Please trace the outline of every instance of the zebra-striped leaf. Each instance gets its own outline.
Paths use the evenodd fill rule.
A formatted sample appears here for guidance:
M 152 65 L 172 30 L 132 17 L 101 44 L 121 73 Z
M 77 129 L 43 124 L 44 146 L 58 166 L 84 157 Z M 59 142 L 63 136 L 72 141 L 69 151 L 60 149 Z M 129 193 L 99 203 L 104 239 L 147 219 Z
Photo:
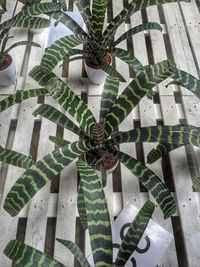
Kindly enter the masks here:
M 56 240 L 62 244 L 71 251 L 74 256 L 75 256 L 76 260 L 80 263 L 81 267 L 90 267 L 90 265 L 84 255 L 80 248 L 74 243 L 71 241 L 59 239 L 57 238 Z
M 84 43 L 88 40 L 87 39 L 85 36 L 81 35 L 70 35 L 61 38 L 55 42 L 48 48 L 43 57 L 41 63 L 41 68 L 43 69 L 47 72 L 51 72 L 58 63 L 69 53 L 71 49 L 79 44 Z
M 155 205 L 151 201 L 147 201 L 143 206 L 130 226 L 120 246 L 118 254 L 115 262 L 115 266 L 125 266 L 126 263 L 129 259 L 132 254 L 135 250 L 147 226 L 151 218 L 155 208 Z
M 193 187 L 194 191 L 199 192 L 200 192 L 200 176 L 198 176 L 193 183 Z
M 120 48 L 114 48 L 113 50 L 112 48 L 111 54 L 119 58 L 123 61 L 127 63 L 134 71 L 136 73 L 138 73 L 143 67 L 143 66 L 137 58 L 130 52 Z
M 49 140 L 53 142 L 57 147 L 60 147 L 68 145 L 70 142 L 66 140 L 62 139 L 64 138 L 53 136 L 49 136 Z
M 101 38 L 104 25 L 105 16 L 106 12 L 107 4 L 108 0 L 93 0 L 92 9 L 92 25 L 94 30 L 97 35 L 98 39 L 100 39 Z
M 158 159 L 164 155 L 166 155 L 171 151 L 181 146 L 177 144 L 165 143 L 161 143 L 157 145 L 156 149 L 152 149 L 147 156 L 147 163 L 151 164 L 158 160 Z
M 49 27 L 50 21 L 47 19 L 42 18 L 38 17 L 31 17 L 27 15 L 22 15 L 21 12 L 11 19 L 6 21 L 1 24 L 0 25 L 0 31 L 4 30 L 4 29 L 16 27 L 31 28 L 37 29 L 40 28 L 44 28 Z
M 81 223 L 85 230 L 89 229 L 88 228 L 87 216 L 86 211 L 85 202 L 83 192 L 82 184 L 80 181 L 78 193 L 77 200 L 78 211 Z
M 8 28 L 16 27 L 31 28 L 36 28 L 34 29 L 40 28 L 44 28 L 49 26 L 50 22 L 48 19 L 46 19 L 38 17 L 32 17 L 30 16 L 38 15 L 43 13 L 52 15 L 51 14 L 51 12 L 55 12 L 61 10 L 61 5 L 57 3 L 38 3 L 40 4 L 36 4 L 29 6 L 24 10 L 20 12 L 12 18 L 4 22 L 0 25 L 0 31 L 5 29 Z
M 92 15 L 90 9 L 90 1 L 88 0 L 75 0 L 75 3 L 81 14 L 87 27 L 88 31 L 91 36 L 94 36 L 94 32 L 95 33 L 92 27 L 91 21 L 92 17 Z
M 11 95 L 10 96 L 6 98 L 1 101 L 0 102 L 0 112 L 2 112 L 13 105 L 17 103 L 21 103 L 23 100 L 30 99 L 28 98 L 39 96 L 48 93 L 48 90 L 45 88 L 40 88 L 36 89 L 32 89 L 25 91 L 19 91 L 15 94 Z
M 135 159 L 124 153 L 118 151 L 114 153 L 116 153 L 116 157 L 136 176 L 143 185 L 153 196 L 156 200 L 162 211 L 164 215 L 165 220 L 166 219 L 173 215 L 176 211 L 176 205 L 175 201 L 173 197 L 168 189 L 154 173 Z
M 81 26 L 68 15 L 61 11 L 59 11 L 51 13 L 51 17 L 64 25 L 68 28 L 73 32 L 77 34 L 80 34 L 87 37 L 87 35 L 85 31 L 81 28 Z
M 162 27 L 159 23 L 153 22 L 147 22 L 149 23 L 141 24 L 129 30 L 122 35 L 115 41 L 114 46 L 116 46 L 121 42 L 128 39 L 129 38 L 133 36 L 133 35 L 146 30 L 158 30 L 162 32 L 163 28 Z
M 14 48 L 18 46 L 26 45 L 27 46 L 41 47 L 38 43 L 34 42 L 26 41 L 20 41 L 22 42 L 18 42 L 10 46 L 4 53 L 8 54 L 6 53 L 8 53 Z
M 32 266 L 43 267 L 65 267 L 64 265 L 52 258 L 46 254 L 31 247 L 17 240 L 13 240 L 9 242 L 4 251 L 4 254 L 15 263 L 21 266 L 22 267 Z
M 21 15 L 29 16 L 33 16 L 41 14 L 47 14 L 51 15 L 52 12 L 57 12 L 61 11 L 61 4 L 59 3 L 43 2 L 45 3 L 40 3 L 28 6 L 28 7 L 21 12 L 23 14 Z
M 83 131 L 72 121 L 61 112 L 52 106 L 51 106 L 47 104 L 41 104 L 33 113 L 34 116 L 40 115 L 53 122 L 62 127 L 67 129 L 80 136 L 80 135 L 84 135 Z
M 3 14 L 6 10 L 6 0 L 0 0 L 0 14 Z
M 0 0 L 0 5 L 5 11 L 6 9 L 6 0 Z
M 200 81 L 196 78 L 190 74 L 183 71 L 179 69 L 176 69 L 174 72 L 174 73 L 171 78 L 175 80 L 171 82 L 167 85 L 174 84 L 185 87 L 187 89 L 193 93 L 199 98 L 200 98 Z
M 108 143 L 113 145 L 115 144 L 133 142 L 139 143 L 142 142 L 156 142 L 167 143 L 181 146 L 186 144 L 190 144 L 199 147 L 200 145 L 199 139 L 200 133 L 200 129 L 197 127 L 188 125 L 184 125 L 180 124 L 181 125 L 169 126 L 163 126 L 161 125 L 138 128 L 125 132 L 117 132 L 117 133 L 113 135 L 111 140 L 108 140 Z
M 133 0 L 127 5 L 125 7 L 110 23 L 104 32 L 103 37 L 104 35 L 104 42 L 108 43 L 110 39 L 112 39 L 118 27 L 127 19 L 133 14 L 139 10 L 141 10 L 149 6 L 165 4 L 166 3 L 179 2 L 181 1 L 186 2 L 190 2 L 190 0 L 147 0 L 140 0 L 142 1 L 136 0 L 138 1 Z
M 100 180 L 93 169 L 83 161 L 78 161 L 77 166 L 79 173 L 80 173 L 83 192 L 85 203 L 88 225 L 92 250 L 95 266 L 103 266 L 112 267 L 112 241 L 111 226 L 109 214 L 105 196 Z
M 104 119 L 112 106 L 116 100 L 117 98 L 119 86 L 119 80 L 113 77 L 109 76 L 107 76 L 104 86 L 102 95 L 101 100 L 100 116 L 100 120 Z
M 19 167 L 27 169 L 29 168 L 35 163 L 34 160 L 29 157 L 25 155 L 12 150 L 7 149 L 3 148 L 0 145 L 0 161 L 2 161 L 4 163 L 13 165 Z
M 61 0 L 57 1 L 60 2 L 61 6 L 63 10 L 63 11 L 67 11 L 67 5 L 65 0 Z
M 71 143 L 65 146 L 58 148 L 51 153 L 47 154 L 44 158 L 38 161 L 27 170 L 24 173 L 17 181 L 13 186 L 6 197 L 4 204 L 4 209 L 12 216 L 16 216 L 20 211 L 31 199 L 35 194 L 57 175 L 62 170 L 70 163 L 76 158 L 85 152 L 93 148 L 93 144 L 89 141 L 81 141 L 77 142 Z
M 122 82 L 126 82 L 126 81 L 120 73 L 111 66 L 108 64 L 104 62 L 100 64 L 100 68 L 109 75 L 120 80 Z
M 107 114 L 106 119 L 107 122 L 105 128 L 105 137 L 109 137 L 110 135 L 128 115 L 144 96 L 154 87 L 161 82 L 172 75 L 175 67 L 167 60 L 156 64 L 152 65 L 145 66 L 139 73 L 135 79 L 130 83 L 118 98 L 112 107 L 109 113 Z
M 83 130 L 88 136 L 91 136 L 91 131 L 93 126 L 95 125 L 96 121 L 90 110 L 89 110 L 87 106 L 69 87 L 53 73 L 47 74 L 42 70 L 40 66 L 36 66 L 33 70 L 29 75 L 34 79 L 41 84 L 45 85 L 49 92 L 52 97 L 76 120 L 80 125 L 80 126 Z

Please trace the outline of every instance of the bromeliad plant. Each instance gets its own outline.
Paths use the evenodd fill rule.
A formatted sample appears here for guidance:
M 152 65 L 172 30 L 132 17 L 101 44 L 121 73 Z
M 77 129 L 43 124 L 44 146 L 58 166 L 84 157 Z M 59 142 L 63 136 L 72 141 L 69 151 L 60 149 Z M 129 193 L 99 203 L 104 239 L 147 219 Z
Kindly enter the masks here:
M 54 73 L 46 74 L 40 66 L 35 67 L 30 75 L 45 88 L 33 89 L 29 91 L 19 92 L 15 95 L 9 97 L 0 102 L 0 109 L 1 111 L 14 104 L 30 97 L 45 93 L 49 93 L 77 122 L 79 126 L 58 110 L 46 104 L 42 104 L 34 113 L 34 116 L 38 114 L 56 123 L 61 126 L 70 130 L 79 136 L 79 141 L 71 143 L 65 140 L 54 137 L 50 139 L 60 146 L 54 151 L 35 163 L 29 168 L 24 173 L 13 186 L 7 196 L 3 207 L 14 217 L 45 184 L 50 181 L 63 169 L 76 158 L 89 152 L 95 156 L 91 166 L 100 164 L 103 176 L 102 182 L 105 186 L 105 178 L 104 159 L 107 155 L 111 155 L 115 157 L 129 169 L 150 192 L 154 197 L 162 210 L 165 218 L 167 218 L 175 212 L 176 208 L 174 199 L 167 188 L 153 172 L 132 157 L 118 150 L 115 145 L 127 142 L 159 142 L 178 146 L 188 144 L 199 146 L 199 129 L 193 126 L 184 125 L 170 126 L 156 126 L 136 129 L 126 132 L 116 132 L 119 125 L 128 115 L 145 95 L 151 95 L 152 89 L 167 78 L 171 77 L 175 83 L 178 83 L 194 93 L 196 96 L 200 97 L 200 81 L 189 74 L 177 69 L 168 61 L 164 61 L 153 65 L 145 66 L 137 75 L 121 94 L 117 98 L 119 81 L 113 77 L 108 77 L 105 84 L 101 102 L 100 122 L 98 124 L 91 112 L 80 98 L 61 80 Z M 2 159 L 9 163 L 9 158 L 6 151 L 2 149 Z M 81 203 L 82 189 L 80 184 L 79 197 Z M 13 159 L 11 164 L 17 160 L 10 155 L 10 160 Z M 81 206 L 78 212 L 82 213 Z
M 6 48 L 8 40 L 12 38 L 14 38 L 14 36 L 9 36 L 9 30 L 10 30 L 9 28 L 1 32 L 0 33 L 0 68 L 7 62 L 5 62 L 9 56 L 9 52 L 14 48 L 18 46 L 24 45 L 31 46 L 40 47 L 40 45 L 34 42 L 28 41 L 23 41 L 15 43 L 9 47 L 7 48 Z
M 117 40 L 114 40 L 116 32 L 120 25 L 132 15 L 136 12 L 150 6 L 174 2 L 178 2 L 181 0 L 156 0 L 152 1 L 148 0 L 134 0 L 129 3 L 125 7 L 109 24 L 103 32 L 105 22 L 104 22 L 108 0 L 93 0 L 92 6 L 92 10 L 90 10 L 90 0 L 74 0 L 83 18 L 88 31 L 87 33 L 74 21 L 62 11 L 52 14 L 54 18 L 61 22 L 73 31 L 74 35 L 63 37 L 50 46 L 45 53 L 41 62 L 41 67 L 49 74 L 59 62 L 64 58 L 66 63 L 73 60 L 86 59 L 86 63 L 93 66 L 97 66 L 111 76 L 119 78 L 120 81 L 125 81 L 121 74 L 114 69 L 105 59 L 109 57 L 108 54 L 119 58 L 128 64 L 136 73 L 142 69 L 142 65 L 139 61 L 132 53 L 117 47 L 118 44 L 137 33 L 145 30 L 149 30 L 153 29 L 162 31 L 162 27 L 158 23 L 154 22 L 139 25 L 122 34 Z M 78 44 L 83 44 L 83 49 L 74 49 Z M 62 7 L 66 10 L 65 1 L 59 1 L 63 3 Z M 182 1 L 189 2 L 188 0 L 184 0 Z
M 95 266 L 104 266 L 111 267 L 124 266 L 129 259 L 136 248 L 144 232 L 153 213 L 155 206 L 151 201 L 147 201 L 141 209 L 130 226 L 120 246 L 116 259 L 113 263 L 113 248 L 112 239 L 111 224 L 108 209 L 104 192 L 100 179 L 92 168 L 83 161 L 78 161 L 77 166 L 81 178 L 82 196 L 82 207 L 84 210 L 86 215 L 85 222 L 89 231 L 92 253 Z M 11 240 L 5 249 L 4 252 L 10 259 L 21 266 L 36 266 L 40 267 L 49 266 L 64 267 L 64 265 L 44 253 L 41 252 L 16 240 Z M 61 243 L 73 253 L 76 259 L 82 267 L 90 267 L 90 264 L 79 247 L 74 242 L 67 240 L 57 239 L 57 241 Z
M 29 14 L 27 9 L 27 13 L 23 11 L 14 16 L 10 19 L 0 24 L 0 86 L 7 86 L 11 85 L 14 81 L 16 77 L 16 72 L 15 65 L 13 61 L 11 56 L 9 54 L 10 51 L 14 48 L 21 45 L 26 45 L 40 47 L 37 43 L 28 41 L 24 41 L 15 43 L 9 47 L 7 47 L 7 43 L 9 39 L 14 37 L 15 36 L 10 36 L 10 30 L 14 27 L 30 28 L 30 27 L 34 28 L 38 28 L 45 27 L 49 25 L 49 20 L 40 18 L 32 17 Z

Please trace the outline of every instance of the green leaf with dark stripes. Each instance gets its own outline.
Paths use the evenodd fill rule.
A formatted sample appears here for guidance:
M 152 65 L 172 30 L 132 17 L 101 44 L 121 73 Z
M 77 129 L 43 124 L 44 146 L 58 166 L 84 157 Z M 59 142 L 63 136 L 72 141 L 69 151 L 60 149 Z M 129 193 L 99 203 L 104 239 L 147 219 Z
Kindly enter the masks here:
M 133 35 L 146 30 L 158 30 L 162 32 L 163 28 L 162 27 L 159 23 L 153 22 L 148 22 L 144 24 L 141 24 L 129 30 L 122 35 L 115 41 L 114 46 L 116 46 L 121 42 L 128 39 L 129 38 L 133 36 Z
M 31 28 L 37 29 L 40 28 L 45 28 L 49 27 L 50 21 L 47 19 L 42 18 L 38 17 L 31 17 L 27 15 L 25 16 L 20 13 L 11 19 L 4 22 L 0 25 L 0 31 L 4 30 L 4 29 L 16 27 Z
M 4 251 L 4 254 L 15 263 L 21 266 L 22 267 L 32 266 L 43 267 L 65 267 L 65 266 L 57 261 L 46 254 L 31 247 L 17 240 L 13 240 L 9 242 Z
M 57 147 L 65 146 L 69 144 L 70 142 L 60 137 L 53 136 L 49 136 L 49 140 L 53 142 Z
M 38 66 L 34 68 L 30 74 L 31 77 L 41 84 L 45 85 L 49 92 L 52 97 L 78 122 L 85 133 L 89 136 L 91 136 L 91 131 L 93 126 L 95 125 L 96 121 L 90 110 L 89 110 L 87 106 L 69 87 L 53 73 L 47 74 L 42 70 L 40 66 Z
M 199 192 L 200 192 L 200 176 L 198 176 L 193 183 L 193 187 L 194 191 Z
M 41 68 L 45 70 L 47 72 L 51 72 L 58 63 L 69 53 L 71 49 L 79 44 L 84 43 L 88 40 L 87 39 L 85 36 L 81 35 L 70 35 L 61 38 L 53 43 L 46 51 L 42 59 L 41 64 Z
M 17 103 L 21 103 L 24 100 L 34 97 L 46 94 L 49 91 L 45 88 L 39 88 L 37 89 L 32 89 L 24 91 L 19 91 L 15 94 L 9 96 L 1 101 L 0 102 L 0 112 L 4 111 L 5 110 L 13 105 Z
M 52 12 L 56 12 L 61 11 L 61 5 L 60 3 L 42 2 L 44 3 L 40 3 L 28 6 L 27 8 L 22 11 L 23 16 L 24 15 L 33 16 L 41 14 L 47 14 L 51 15 Z
M 47 154 L 44 158 L 38 161 L 27 170 L 24 173 L 17 181 L 13 186 L 6 197 L 4 204 L 4 209 L 12 216 L 16 216 L 25 205 L 30 201 L 32 197 L 50 181 L 62 170 L 76 158 L 85 152 L 90 151 L 93 147 L 93 143 L 89 141 L 81 141 L 75 142 L 62 147 L 58 148 L 51 153 Z
M 92 26 L 94 30 L 97 35 L 97 36 L 99 40 L 102 36 L 102 32 L 103 30 L 105 17 L 107 5 L 108 0 L 93 0 L 92 7 Z
M 171 151 L 181 146 L 177 144 L 165 143 L 161 143 L 157 145 L 156 149 L 152 149 L 147 156 L 147 163 L 151 164 L 158 160 L 158 159 L 164 155 L 166 155 Z
M 55 12 L 61 10 L 61 5 L 57 3 L 38 3 L 40 4 L 36 4 L 29 6 L 24 10 L 20 12 L 12 18 L 4 22 L 0 25 L 0 30 L 2 30 L 8 28 L 16 27 L 31 28 L 45 28 L 49 26 L 50 22 L 50 20 L 38 17 L 32 17 L 30 16 L 38 15 L 43 13 L 52 15 L 51 14 L 51 12 Z
M 69 130 L 78 135 L 84 135 L 84 133 L 77 125 L 61 112 L 52 106 L 51 106 L 47 104 L 41 104 L 33 113 L 34 116 L 40 115 L 53 122 L 60 126 Z
M 4 53 L 9 53 L 10 51 L 11 50 L 16 47 L 19 46 L 25 45 L 28 46 L 41 47 L 38 43 L 29 41 L 20 41 L 22 42 L 18 42 L 10 46 Z
M 182 146 L 182 145 L 189 144 L 199 147 L 200 145 L 199 137 L 200 135 L 200 130 L 199 128 L 194 126 L 186 125 L 178 124 L 180 125 L 170 126 L 163 126 L 161 125 L 145 127 L 138 128 L 125 132 L 118 132 L 112 136 L 112 139 L 108 140 L 108 143 L 114 145 L 114 144 L 134 142 L 138 143 L 145 142 L 159 142 Z
M 199 98 L 200 98 L 200 81 L 196 78 L 190 74 L 183 71 L 179 69 L 176 69 L 174 72 L 174 73 L 171 78 L 175 80 L 171 82 L 167 85 L 174 84 L 185 87 L 187 89 L 193 93 Z
M 63 11 L 67 11 L 67 5 L 65 0 L 59 0 L 58 2 L 60 3 L 63 10 Z
M 147 201 L 143 206 L 132 223 L 131 224 L 120 246 L 118 254 L 115 262 L 115 266 L 125 266 L 125 265 L 135 250 L 147 226 L 151 218 L 155 208 L 155 204 L 150 201 Z
M 0 5 L 3 10 L 6 11 L 6 0 L 0 0 Z
M 166 219 L 173 215 L 176 211 L 176 204 L 174 199 L 169 190 L 153 172 L 138 161 L 135 159 L 124 153 L 117 151 L 116 153 L 116 157 L 137 177 L 142 184 L 153 196 L 156 200 L 162 211 L 164 215 L 165 220 Z
M 145 66 L 138 74 L 134 80 L 130 83 L 118 98 L 107 115 L 106 118 L 105 137 L 109 137 L 110 135 L 120 124 L 129 114 L 136 106 L 140 101 L 152 88 L 156 86 L 167 78 L 173 75 L 174 70 L 174 66 L 167 60 L 156 64 L 152 65 Z
M 88 30 L 90 35 L 94 36 L 94 32 L 95 33 L 93 29 L 92 30 L 92 26 L 91 21 L 92 17 L 90 9 L 90 1 L 88 0 L 75 0 L 75 3 L 81 14 L 83 18 Z
M 127 63 L 134 71 L 136 73 L 138 73 L 143 67 L 143 66 L 137 58 L 130 52 L 120 48 L 114 48 L 113 50 L 112 48 L 111 54 L 119 58 L 123 61 Z
M 159 5 L 167 3 L 180 2 L 181 0 L 138 0 L 137 1 L 133 0 L 127 5 L 125 7 L 110 23 L 106 29 L 103 35 L 104 37 L 104 42 L 109 42 L 110 38 L 112 40 L 113 37 L 118 27 L 127 19 L 133 14 L 138 11 L 150 6 L 157 5 Z M 188 2 L 191 0 L 183 0 L 183 2 Z
M 12 150 L 7 149 L 3 148 L 0 145 L 0 161 L 2 161 L 4 163 L 13 165 L 18 167 L 25 168 L 25 169 L 29 168 L 35 163 L 34 160 L 29 157 L 25 155 Z
M 112 241 L 111 226 L 109 214 L 105 196 L 100 180 L 93 169 L 83 161 L 78 161 L 77 166 L 79 173 L 80 173 L 83 192 L 85 203 L 88 225 L 93 256 L 95 264 L 95 266 L 103 266 L 112 267 Z
M 120 80 L 122 82 L 126 82 L 126 81 L 120 73 L 111 66 L 108 64 L 104 62 L 100 65 L 100 68 L 109 75 Z
M 82 184 L 80 181 L 78 193 L 77 200 L 78 211 L 81 223 L 85 230 L 89 229 L 88 228 L 87 216 L 86 211 L 85 202 L 83 192 Z
M 80 263 L 81 267 L 90 267 L 90 265 L 84 255 L 80 248 L 74 243 L 71 241 L 59 239 L 57 238 L 56 240 L 62 244 L 71 251 L 74 256 L 75 256 L 76 260 Z
M 57 11 L 59 12 L 55 12 L 51 13 L 51 17 L 56 20 L 63 24 L 64 25 L 72 31 L 73 33 L 80 34 L 87 37 L 87 35 L 85 31 L 81 28 L 81 26 L 68 15 L 61 11 Z
M 100 120 L 104 119 L 115 101 L 116 101 L 118 93 L 119 85 L 119 79 L 113 78 L 115 77 L 107 76 L 106 81 L 105 81 L 102 95 L 101 100 L 100 116 Z

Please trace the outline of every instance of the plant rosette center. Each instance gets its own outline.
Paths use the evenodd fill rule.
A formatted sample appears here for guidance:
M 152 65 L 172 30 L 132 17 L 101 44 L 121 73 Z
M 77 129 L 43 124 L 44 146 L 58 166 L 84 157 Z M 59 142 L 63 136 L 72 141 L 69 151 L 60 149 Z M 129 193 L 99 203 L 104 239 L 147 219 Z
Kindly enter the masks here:
M 84 158 L 87 163 L 92 166 L 95 167 L 96 170 L 100 171 L 102 168 L 102 167 L 108 171 L 110 170 L 118 164 L 118 159 L 114 156 L 114 152 L 116 149 L 115 147 L 111 147 L 107 148 L 103 146 L 100 146 L 96 148 L 92 150 L 91 150 L 85 154 L 84 153 Z

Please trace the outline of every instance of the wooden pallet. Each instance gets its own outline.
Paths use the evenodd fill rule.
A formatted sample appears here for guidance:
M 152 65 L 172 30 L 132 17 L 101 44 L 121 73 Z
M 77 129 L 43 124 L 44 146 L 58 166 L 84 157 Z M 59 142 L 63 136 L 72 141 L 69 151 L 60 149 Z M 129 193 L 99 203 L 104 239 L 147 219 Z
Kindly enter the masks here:
M 68 267 L 78 266 L 71 254 L 55 241 L 55 237 L 76 241 L 84 250 L 87 256 L 90 252 L 90 248 L 88 234 L 82 229 L 76 207 L 77 186 L 78 182 L 77 173 L 74 161 L 51 183 L 38 193 L 16 218 L 11 218 L 2 208 L 4 200 L 9 190 L 23 171 L 15 167 L 5 165 L 0 163 L 0 197 L 1 202 L 0 221 L 0 267 L 11 267 L 12 263 L 3 255 L 2 250 L 11 239 L 17 238 L 38 249 L 47 252 Z M 174 240 L 162 258 L 159 267 L 200 267 L 200 256 L 198 246 L 200 242 L 200 194 L 192 191 L 192 181 L 199 175 L 200 157 L 200 150 L 190 146 L 186 146 L 170 153 L 170 155 L 149 166 L 169 187 L 176 197 L 178 210 L 176 215 L 170 219 L 164 220 L 160 210 L 156 209 L 153 219 L 174 235 Z M 199 2 L 192 0 L 191 3 L 168 4 L 158 8 L 154 6 L 142 12 L 138 12 L 119 28 L 118 35 L 131 27 L 139 24 L 143 21 L 156 21 L 162 24 L 165 29 L 163 33 L 155 31 L 140 33 L 134 36 L 133 40 L 119 44 L 123 48 L 133 49 L 137 58 L 145 65 L 149 63 L 156 63 L 167 58 L 173 60 L 179 68 L 186 71 L 199 78 L 200 70 L 200 27 Z M 62 135 L 71 141 L 75 140 L 75 136 L 43 118 L 33 118 L 32 113 L 42 101 L 58 106 L 49 96 L 44 99 L 33 99 L 24 101 L 21 105 L 14 106 L 0 115 L 0 145 L 4 146 L 25 154 L 30 154 L 36 159 L 40 159 L 48 152 L 53 150 L 54 146 L 48 139 L 48 135 Z M 182 121 L 200 127 L 199 113 L 200 109 L 200 100 L 183 88 L 172 86 L 167 88 L 163 85 L 155 89 L 156 95 L 153 101 L 145 97 L 138 106 L 120 126 L 120 130 L 128 130 L 134 127 L 161 124 L 174 125 Z M 48 30 L 41 34 L 32 36 L 27 30 L 16 29 L 11 31 L 16 37 L 9 42 L 15 42 L 19 40 L 33 40 L 41 44 L 41 49 L 19 47 L 11 52 L 17 68 L 18 76 L 16 83 L 8 88 L 0 88 L 0 100 L 19 90 L 25 90 L 39 86 L 26 75 L 35 65 L 39 64 L 44 50 Z M 130 201 L 140 208 L 143 202 L 152 197 L 140 185 L 137 179 L 121 164 L 116 171 L 108 177 L 106 191 L 112 222 L 122 208 Z M 96 86 L 90 83 L 85 76 L 82 62 L 75 61 L 62 68 L 57 67 L 55 71 L 65 79 L 73 90 L 86 101 L 97 118 L 99 114 L 100 98 L 103 86 Z M 147 154 L 156 144 L 146 144 L 140 145 L 122 144 L 120 149 L 144 161 Z M 108 21 L 120 11 L 127 0 L 110 1 L 108 12 Z M 133 77 L 127 65 L 116 59 L 116 67 L 128 81 Z M 12 14 L 14 7 L 13 1 L 9 0 L 8 5 L 9 14 L 3 16 L 2 21 L 6 19 Z M 69 0 L 69 8 L 73 10 L 73 1 Z M 125 85 L 121 85 L 120 90 L 123 90 Z M 17 10 L 22 7 L 18 3 Z

